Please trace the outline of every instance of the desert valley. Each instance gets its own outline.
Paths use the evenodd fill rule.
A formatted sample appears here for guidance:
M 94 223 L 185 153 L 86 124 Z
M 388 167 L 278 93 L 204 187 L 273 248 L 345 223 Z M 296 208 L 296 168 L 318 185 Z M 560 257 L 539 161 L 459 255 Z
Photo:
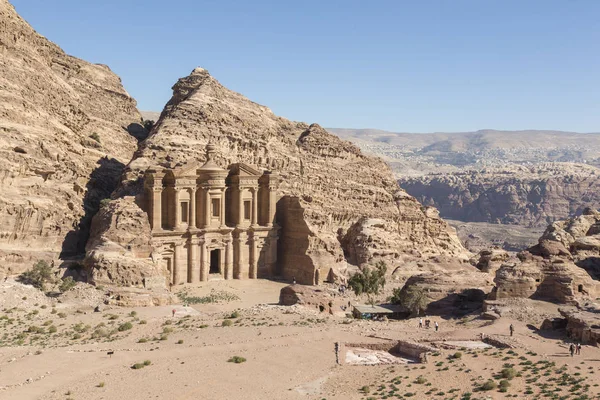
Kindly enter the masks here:
M 370 130 L 323 128 L 319 124 L 290 121 L 224 86 L 204 68 L 190 66 L 191 73 L 173 82 L 172 96 L 161 112 L 142 112 L 111 68 L 74 57 L 38 33 L 4 0 L 0 4 L 0 399 L 339 399 L 600 399 L 600 220 L 597 171 L 600 158 L 600 135 L 552 131 L 407 134 Z

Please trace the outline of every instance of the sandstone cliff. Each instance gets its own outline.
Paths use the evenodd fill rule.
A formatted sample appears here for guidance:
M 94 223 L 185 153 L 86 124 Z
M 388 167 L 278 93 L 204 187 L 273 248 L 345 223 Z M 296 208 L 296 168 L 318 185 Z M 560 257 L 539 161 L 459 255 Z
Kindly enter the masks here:
M 595 167 L 582 164 L 562 163 L 548 163 L 532 166 L 507 165 L 501 168 L 489 168 L 444 174 L 433 174 L 421 177 L 401 179 L 400 186 L 424 204 L 434 206 L 439 209 L 442 217 L 469 222 L 485 222 L 507 224 L 519 224 L 527 226 L 544 226 L 557 220 L 580 214 L 585 207 L 600 207 L 600 170 Z
M 551 224 L 540 238 L 538 244 L 527 251 L 519 253 L 516 259 L 503 258 L 507 261 L 496 271 L 494 298 L 521 297 L 539 298 L 563 303 L 576 304 L 594 299 L 600 294 L 600 236 L 600 213 L 586 208 L 581 216 Z M 490 254 L 484 253 L 479 266 L 485 266 Z
M 129 162 L 137 146 L 137 141 L 126 129 L 139 128 L 140 117 L 135 102 L 122 87 L 120 80 L 107 66 L 91 64 L 66 54 L 60 48 L 37 33 L 15 11 L 7 0 L 0 1 L 0 273 L 17 273 L 30 267 L 33 259 L 57 260 L 60 254 L 63 258 L 83 253 L 91 218 L 98 208 L 100 200 L 109 196 L 118 183 L 124 166 Z
M 300 283 L 312 283 L 315 270 L 320 269 L 320 276 L 326 278 L 331 270 L 344 270 L 347 260 L 356 264 L 369 263 L 382 258 L 392 264 L 390 270 L 402 264 L 403 257 L 425 257 L 439 255 L 465 259 L 468 255 L 453 230 L 442 220 L 434 209 L 423 207 L 413 198 L 400 190 L 384 161 L 363 155 L 357 147 L 328 133 L 319 126 L 289 121 L 275 115 L 267 108 L 252 102 L 241 95 L 225 88 L 204 69 L 198 68 L 174 85 L 173 94 L 148 138 L 144 141 L 127 169 L 122 186 L 118 191 L 119 196 L 137 196 L 137 203 L 143 206 L 141 174 L 150 166 L 177 167 L 195 161 L 204 161 L 206 143 L 211 142 L 216 145 L 215 161 L 222 167 L 241 162 L 278 172 L 281 177 L 276 219 L 281 226 L 279 260 L 282 276 L 295 276 Z M 97 254 L 97 248 L 90 246 L 88 250 Z

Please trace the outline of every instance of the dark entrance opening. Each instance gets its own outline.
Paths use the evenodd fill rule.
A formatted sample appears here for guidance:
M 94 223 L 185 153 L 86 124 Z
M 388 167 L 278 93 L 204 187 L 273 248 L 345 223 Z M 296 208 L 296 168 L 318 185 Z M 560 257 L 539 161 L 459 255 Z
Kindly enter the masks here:
M 585 290 L 583 290 L 583 285 L 579 284 L 581 285 L 578 285 L 578 292 L 581 293 Z
M 209 273 L 212 274 L 219 274 L 220 272 L 219 263 L 220 265 L 220 251 L 221 250 L 217 249 L 216 250 L 212 250 L 210 253 L 210 266 Z

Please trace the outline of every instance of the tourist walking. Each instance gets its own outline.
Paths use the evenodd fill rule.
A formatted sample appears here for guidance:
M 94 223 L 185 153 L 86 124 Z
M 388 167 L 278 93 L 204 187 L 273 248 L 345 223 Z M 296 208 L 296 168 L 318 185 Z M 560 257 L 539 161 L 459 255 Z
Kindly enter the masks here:
M 581 347 L 582 347 L 580 343 L 577 343 L 576 348 L 576 354 L 579 355 L 581 354 Z
M 510 336 L 512 337 L 514 332 L 514 328 L 513 324 L 510 324 L 509 331 L 510 329 Z
M 424 319 L 420 318 L 419 323 L 419 328 L 423 328 L 423 320 Z
M 569 347 L 569 351 L 572 358 L 573 357 L 575 352 L 575 348 L 574 344 L 571 343 Z
M 172 309 L 172 317 L 174 317 L 176 312 L 176 309 Z
M 436 333 L 437 332 L 439 328 L 439 325 L 437 321 L 436 320 L 434 324 L 435 328 Z

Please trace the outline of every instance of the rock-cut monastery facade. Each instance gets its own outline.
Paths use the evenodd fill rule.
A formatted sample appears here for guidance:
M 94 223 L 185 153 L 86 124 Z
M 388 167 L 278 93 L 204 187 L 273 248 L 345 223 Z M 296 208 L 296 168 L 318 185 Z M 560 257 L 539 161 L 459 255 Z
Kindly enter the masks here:
M 177 169 L 154 168 L 147 170 L 145 176 L 146 207 L 152 230 L 152 246 L 157 250 L 164 270 L 168 272 L 169 284 L 193 283 L 214 278 L 241 279 L 267 278 L 276 275 L 277 257 L 278 225 L 274 222 L 277 198 L 278 175 L 269 171 L 261 172 L 243 163 L 232 164 L 226 170 L 219 167 L 213 160 L 215 147 L 208 143 L 206 151 L 207 160 L 202 166 L 197 163 Z

